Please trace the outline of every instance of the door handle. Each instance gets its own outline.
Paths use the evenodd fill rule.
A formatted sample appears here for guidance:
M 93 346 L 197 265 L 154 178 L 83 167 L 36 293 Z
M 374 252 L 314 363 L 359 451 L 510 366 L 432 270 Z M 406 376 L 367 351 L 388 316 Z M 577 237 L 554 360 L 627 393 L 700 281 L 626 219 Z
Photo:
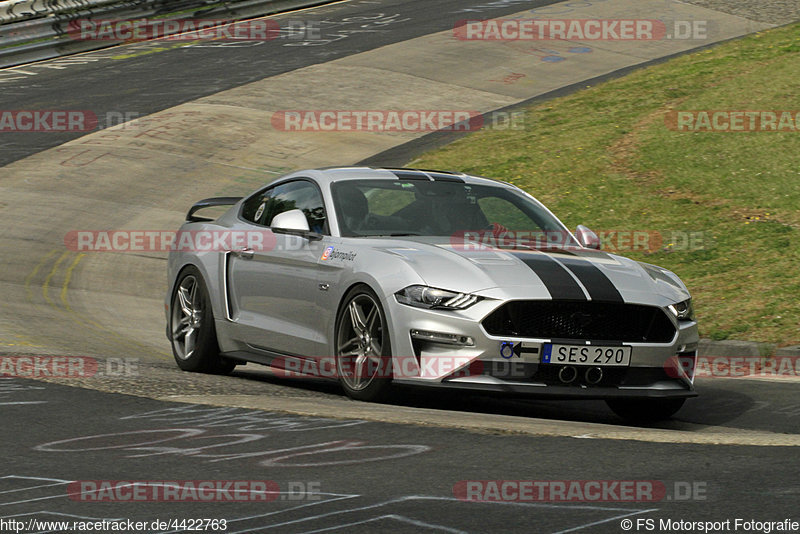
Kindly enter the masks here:
M 240 249 L 232 252 L 243 259 L 252 259 L 254 256 L 254 250 L 250 248 L 243 248 L 245 249 Z

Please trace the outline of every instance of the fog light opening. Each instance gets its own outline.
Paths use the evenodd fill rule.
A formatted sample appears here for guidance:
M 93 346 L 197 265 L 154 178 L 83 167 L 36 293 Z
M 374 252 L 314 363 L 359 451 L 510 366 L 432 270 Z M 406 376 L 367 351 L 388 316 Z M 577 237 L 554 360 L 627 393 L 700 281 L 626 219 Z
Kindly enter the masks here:
M 415 329 L 411 329 L 411 335 L 412 339 L 420 340 L 429 342 L 462 346 L 474 346 L 474 339 L 470 336 L 458 334 L 453 334 L 430 331 Z

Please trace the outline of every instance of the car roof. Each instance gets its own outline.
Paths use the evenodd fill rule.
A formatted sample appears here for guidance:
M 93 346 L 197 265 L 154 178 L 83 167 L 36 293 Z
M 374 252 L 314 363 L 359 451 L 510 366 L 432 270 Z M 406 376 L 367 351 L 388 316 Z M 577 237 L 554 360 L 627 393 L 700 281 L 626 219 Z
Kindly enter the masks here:
M 362 166 L 341 166 L 339 167 L 327 167 L 293 172 L 282 177 L 274 182 L 282 181 L 302 177 L 312 178 L 321 184 L 329 184 L 335 182 L 349 180 L 377 179 L 396 180 L 400 179 L 407 180 L 416 180 L 495 185 L 502 185 L 517 188 L 511 184 L 497 180 L 456 172 L 410 168 L 389 167 L 385 168 Z

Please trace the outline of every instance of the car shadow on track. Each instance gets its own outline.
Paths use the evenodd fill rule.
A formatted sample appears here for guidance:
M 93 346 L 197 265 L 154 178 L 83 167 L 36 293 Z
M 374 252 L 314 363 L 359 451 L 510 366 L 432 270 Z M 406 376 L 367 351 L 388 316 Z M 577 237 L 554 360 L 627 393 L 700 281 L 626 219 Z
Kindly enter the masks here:
M 513 396 L 407 387 L 397 387 L 394 394 L 387 404 L 406 407 L 515 416 L 554 420 L 633 426 L 614 414 L 602 400 L 544 400 Z M 685 405 L 672 419 L 646 425 L 652 428 L 691 431 L 698 431 L 710 426 L 726 426 L 745 429 L 774 430 L 759 417 L 742 417 L 757 406 L 758 401 L 749 395 L 734 389 L 726 384 L 706 385 L 699 387 L 700 397 L 688 399 Z M 239 368 L 232 374 L 242 379 L 265 382 L 304 396 L 318 394 L 334 397 L 344 397 L 343 390 L 334 380 L 307 378 L 291 380 L 273 375 L 268 371 L 254 368 L 246 370 Z

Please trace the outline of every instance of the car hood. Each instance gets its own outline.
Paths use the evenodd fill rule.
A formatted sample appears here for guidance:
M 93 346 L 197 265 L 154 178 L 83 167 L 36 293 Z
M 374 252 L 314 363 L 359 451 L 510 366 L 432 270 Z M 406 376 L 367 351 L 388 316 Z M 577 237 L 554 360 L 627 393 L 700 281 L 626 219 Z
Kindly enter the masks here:
M 372 248 L 401 259 L 411 267 L 429 286 L 461 292 L 482 294 L 487 297 L 545 299 L 588 299 L 664 305 L 688 299 L 690 295 L 678 277 L 666 269 L 604 252 L 581 248 L 534 250 L 517 248 L 513 250 L 487 247 L 479 244 L 462 245 L 442 238 L 413 237 L 377 245 Z

